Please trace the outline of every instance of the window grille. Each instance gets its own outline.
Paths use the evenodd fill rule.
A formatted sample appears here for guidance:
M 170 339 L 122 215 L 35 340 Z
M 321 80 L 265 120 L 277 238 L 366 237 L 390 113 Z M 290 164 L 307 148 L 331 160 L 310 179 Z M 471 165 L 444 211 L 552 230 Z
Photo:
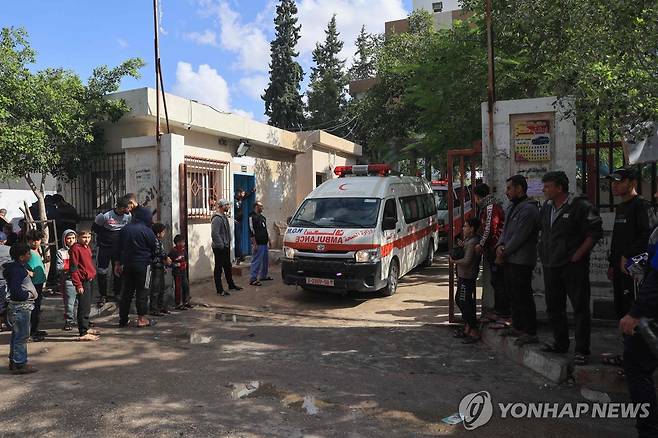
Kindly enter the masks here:
M 210 218 L 214 209 L 215 202 L 224 197 L 229 191 L 229 186 L 228 182 L 229 174 L 227 163 L 220 161 L 189 157 L 185 157 L 187 173 L 186 177 L 187 189 L 187 218 L 198 219 Z

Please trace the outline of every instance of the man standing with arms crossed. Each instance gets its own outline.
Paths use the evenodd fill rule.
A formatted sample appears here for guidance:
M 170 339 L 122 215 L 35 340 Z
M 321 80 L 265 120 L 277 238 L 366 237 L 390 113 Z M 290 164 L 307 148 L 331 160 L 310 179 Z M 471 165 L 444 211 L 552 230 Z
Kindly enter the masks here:
M 251 264 L 250 285 L 260 286 L 262 281 L 268 281 L 273 279 L 268 276 L 268 254 L 270 242 L 267 227 L 267 221 L 265 217 L 262 213 L 264 208 L 263 204 L 258 200 L 254 206 L 254 210 L 249 218 L 249 228 L 253 251 L 253 256 Z
M 536 309 L 532 286 L 533 271 L 536 264 L 536 251 L 539 221 L 539 203 L 527 196 L 527 179 L 521 175 L 514 175 L 506 181 L 506 194 L 510 202 L 506 215 L 506 220 L 503 231 L 496 250 L 498 263 L 503 262 L 505 287 L 507 296 L 512 300 L 512 328 L 509 335 L 519 335 L 514 344 L 521 346 L 528 344 L 538 343 Z
M 574 365 L 581 366 L 587 364 L 590 351 L 591 320 L 590 303 L 589 259 L 591 250 L 602 235 L 602 221 L 598 212 L 585 196 L 569 194 L 569 177 L 562 171 L 555 171 L 546 173 L 542 179 L 544 194 L 547 200 L 540 211 L 541 231 L 539 250 L 544 270 L 545 294 L 548 315 L 555 342 L 544 345 L 541 351 L 565 354 L 569 349 L 569 335 L 566 300 L 568 296 L 573 308 L 575 324 L 575 345 Z

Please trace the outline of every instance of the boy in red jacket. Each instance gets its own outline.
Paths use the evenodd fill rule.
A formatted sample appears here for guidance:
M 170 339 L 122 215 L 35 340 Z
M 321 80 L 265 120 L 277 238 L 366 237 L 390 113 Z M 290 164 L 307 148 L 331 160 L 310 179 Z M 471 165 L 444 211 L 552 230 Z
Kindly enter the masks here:
M 80 337 L 79 341 L 95 341 L 99 340 L 98 333 L 94 330 L 89 328 L 92 293 L 91 282 L 96 278 L 96 270 L 93 262 L 91 249 L 89 245 L 91 241 L 91 231 L 84 230 L 78 233 L 78 241 L 69 249 L 70 263 L 70 270 L 71 280 L 75 286 L 78 297 L 78 309 L 77 318 Z

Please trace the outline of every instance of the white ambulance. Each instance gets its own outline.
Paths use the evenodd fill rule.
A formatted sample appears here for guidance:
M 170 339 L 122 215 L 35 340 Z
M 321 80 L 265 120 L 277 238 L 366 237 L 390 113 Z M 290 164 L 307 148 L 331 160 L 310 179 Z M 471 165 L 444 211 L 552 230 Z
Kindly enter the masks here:
M 324 183 L 307 196 L 290 221 L 284 237 L 282 267 L 283 283 L 298 285 L 305 289 L 318 289 L 337 292 L 358 291 L 379 291 L 390 296 L 396 292 L 399 278 L 419 265 L 430 266 L 438 246 L 438 233 L 439 225 L 435 200 L 430 184 L 422 178 L 392 175 L 389 165 L 338 166 L 334 172 L 340 177 Z

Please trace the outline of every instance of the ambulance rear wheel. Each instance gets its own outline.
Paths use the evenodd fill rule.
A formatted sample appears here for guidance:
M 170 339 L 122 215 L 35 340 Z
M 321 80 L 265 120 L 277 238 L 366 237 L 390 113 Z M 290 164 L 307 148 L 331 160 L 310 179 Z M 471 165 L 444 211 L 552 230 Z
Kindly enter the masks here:
M 387 280 L 387 284 L 382 290 L 382 294 L 385 296 L 391 296 L 395 294 L 398 286 L 399 274 L 400 270 L 399 269 L 399 264 L 397 259 L 393 259 L 390 265 L 389 270 L 389 274 Z

